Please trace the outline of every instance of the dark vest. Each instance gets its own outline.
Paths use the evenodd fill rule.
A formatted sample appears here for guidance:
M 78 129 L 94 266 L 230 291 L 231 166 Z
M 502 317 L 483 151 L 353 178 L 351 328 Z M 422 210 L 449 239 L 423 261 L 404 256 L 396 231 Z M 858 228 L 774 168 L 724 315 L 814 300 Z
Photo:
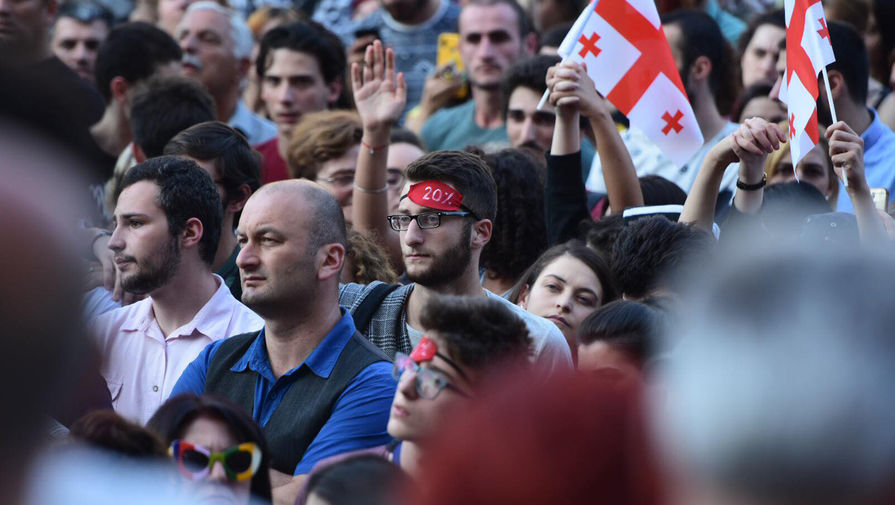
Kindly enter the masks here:
M 330 417 L 339 397 L 356 375 L 371 364 L 381 361 L 389 361 L 388 357 L 356 331 L 347 342 L 328 379 L 324 379 L 316 375 L 308 367 L 303 366 L 287 379 L 291 382 L 280 404 L 275 410 L 263 430 L 272 458 L 272 468 L 291 476 L 307 448 Z M 231 337 L 224 342 L 215 354 L 209 366 L 206 377 L 205 392 L 226 397 L 243 407 L 250 417 L 253 413 L 255 386 L 259 374 L 249 369 L 239 373 L 229 370 L 242 358 L 259 333 L 253 332 Z

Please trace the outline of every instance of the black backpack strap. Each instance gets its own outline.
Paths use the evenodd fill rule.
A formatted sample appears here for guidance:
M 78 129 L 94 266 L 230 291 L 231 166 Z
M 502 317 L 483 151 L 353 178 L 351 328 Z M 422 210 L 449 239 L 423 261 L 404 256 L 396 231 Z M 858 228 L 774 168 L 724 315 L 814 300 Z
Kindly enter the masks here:
M 352 313 L 356 328 L 359 332 L 363 333 L 370 323 L 374 314 L 388 295 L 400 287 L 400 284 L 392 284 L 382 283 L 373 287 L 368 294 Z

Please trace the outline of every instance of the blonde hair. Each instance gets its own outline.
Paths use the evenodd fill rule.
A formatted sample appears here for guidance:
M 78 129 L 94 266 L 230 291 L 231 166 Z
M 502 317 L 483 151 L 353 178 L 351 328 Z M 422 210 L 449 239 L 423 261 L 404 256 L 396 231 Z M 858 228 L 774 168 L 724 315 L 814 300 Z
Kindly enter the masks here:
M 292 133 L 287 152 L 288 169 L 292 178 L 303 178 L 315 180 L 322 164 L 327 161 L 341 157 L 353 147 L 360 144 L 363 130 L 360 118 L 355 112 L 339 110 L 317 112 L 303 115 Z
M 829 158 L 828 151 L 828 144 L 827 140 L 823 135 L 819 135 L 819 141 L 818 145 L 822 148 L 826 162 L 828 174 L 830 181 L 830 194 L 826 199 L 835 207 L 838 198 L 839 188 L 838 179 L 832 166 L 832 162 Z M 790 146 L 790 142 L 782 142 L 779 149 L 769 154 L 766 159 L 764 169 L 768 180 L 771 180 L 778 171 L 779 166 L 786 154 L 791 152 Z M 784 132 L 789 131 L 789 125 L 788 121 L 784 121 L 778 124 Z

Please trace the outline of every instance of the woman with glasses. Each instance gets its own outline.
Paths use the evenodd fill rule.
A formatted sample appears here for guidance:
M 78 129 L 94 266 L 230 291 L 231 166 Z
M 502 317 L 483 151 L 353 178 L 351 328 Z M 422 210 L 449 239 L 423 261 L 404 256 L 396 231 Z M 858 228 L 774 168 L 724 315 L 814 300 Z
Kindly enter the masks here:
M 398 465 L 413 478 L 419 470 L 419 462 L 426 444 L 443 429 L 442 420 L 450 413 L 465 408 L 480 389 L 490 383 L 503 371 L 528 367 L 532 341 L 525 323 L 501 301 L 487 297 L 437 296 L 424 306 L 421 317 L 425 335 L 411 354 L 396 353 L 393 372 L 398 383 L 387 427 L 389 434 L 396 440 L 385 446 L 338 456 L 319 462 L 310 475 L 310 479 L 325 468 L 360 453 L 377 454 Z M 304 488 L 296 503 L 303 504 L 308 494 Z
M 149 421 L 147 427 L 161 437 L 168 447 L 168 452 L 183 476 L 189 480 L 209 483 L 201 490 L 211 499 L 219 499 L 224 503 L 247 504 L 253 499 L 271 502 L 271 486 L 269 478 L 270 459 L 265 440 L 259 427 L 240 407 L 221 397 L 184 394 L 170 399 L 162 405 Z

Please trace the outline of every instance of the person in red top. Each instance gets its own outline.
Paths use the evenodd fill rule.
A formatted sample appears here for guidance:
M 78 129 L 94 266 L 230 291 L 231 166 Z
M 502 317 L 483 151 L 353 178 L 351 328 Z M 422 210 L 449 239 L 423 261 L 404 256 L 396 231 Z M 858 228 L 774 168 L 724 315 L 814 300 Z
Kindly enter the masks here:
M 271 118 L 277 126 L 277 137 L 254 147 L 263 155 L 262 172 L 262 184 L 289 178 L 285 155 L 293 129 L 304 113 L 323 111 L 338 101 L 341 93 L 346 64 L 343 48 L 337 46 L 322 26 L 312 22 L 298 22 L 271 29 L 262 39 L 256 65 L 256 70 L 261 86 L 261 97 Z

